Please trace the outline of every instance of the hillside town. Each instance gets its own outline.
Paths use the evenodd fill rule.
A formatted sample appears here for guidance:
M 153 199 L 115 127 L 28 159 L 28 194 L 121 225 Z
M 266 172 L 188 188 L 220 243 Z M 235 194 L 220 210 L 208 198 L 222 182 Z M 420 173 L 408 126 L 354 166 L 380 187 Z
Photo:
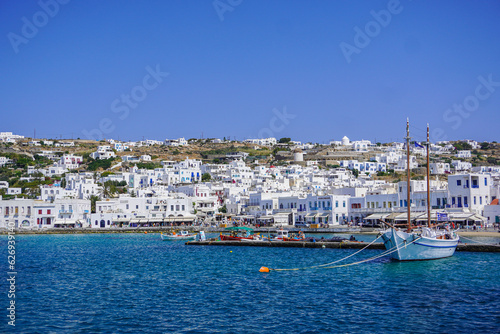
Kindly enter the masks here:
M 406 221 L 407 206 L 411 205 L 412 219 L 416 225 L 427 220 L 426 150 L 429 149 L 431 220 L 436 222 L 446 220 L 466 229 L 495 228 L 500 221 L 500 161 L 496 156 L 500 151 L 499 144 L 471 140 L 432 143 L 412 142 L 410 160 L 411 175 L 410 190 L 410 203 L 407 203 L 406 150 L 404 142 L 374 143 L 368 140 L 351 141 L 347 136 L 327 144 L 303 143 L 286 138 L 265 138 L 240 141 L 225 139 L 176 139 L 132 141 L 102 140 L 35 139 L 0 131 L 0 228 L 14 225 L 16 229 L 108 229 L 173 226 L 216 226 L 232 224 L 260 226 L 290 226 L 302 228 L 333 228 L 339 226 L 379 226 L 381 220 L 396 223 Z

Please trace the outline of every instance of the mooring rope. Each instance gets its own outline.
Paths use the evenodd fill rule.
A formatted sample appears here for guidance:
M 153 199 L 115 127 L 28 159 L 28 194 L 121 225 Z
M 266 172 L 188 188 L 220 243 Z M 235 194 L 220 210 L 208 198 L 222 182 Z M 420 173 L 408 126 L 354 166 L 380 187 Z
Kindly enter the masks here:
M 294 271 L 310 269 L 329 269 L 334 268 L 345 267 L 363 263 L 366 262 L 371 261 L 390 254 L 394 252 L 399 250 L 398 245 L 390 249 L 383 252 L 383 253 L 373 257 L 359 261 L 347 264 L 333 266 L 329 266 L 342 261 L 355 255 L 359 253 L 367 248 L 379 239 L 383 235 L 379 235 L 376 239 L 358 251 L 348 256 L 330 263 L 320 265 L 312 266 L 307 267 L 295 268 L 275 269 L 269 268 L 270 271 Z M 420 239 L 422 238 L 419 237 L 405 246 L 410 245 Z
M 466 239 L 476 243 L 484 245 L 493 246 L 499 247 L 500 245 L 498 244 L 491 244 L 487 243 L 474 240 L 466 237 L 460 236 L 460 239 Z
M 304 267 L 299 268 L 281 269 L 272 269 L 270 270 L 281 271 L 286 271 L 301 270 L 318 268 L 328 266 L 342 261 L 347 259 L 348 258 L 353 256 L 364 250 L 377 241 L 381 236 L 381 235 L 361 249 L 350 255 L 341 259 L 328 263 L 319 265 Z

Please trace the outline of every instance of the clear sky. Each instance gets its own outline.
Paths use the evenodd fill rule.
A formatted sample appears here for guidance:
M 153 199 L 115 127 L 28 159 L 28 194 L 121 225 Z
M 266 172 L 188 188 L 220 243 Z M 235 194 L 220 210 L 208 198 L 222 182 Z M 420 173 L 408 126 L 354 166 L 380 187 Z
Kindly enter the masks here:
M 36 129 L 36 138 L 113 138 L 121 140 L 230 137 L 240 140 L 262 136 L 290 137 L 294 140 L 327 143 L 347 135 L 351 140 L 403 141 L 406 118 L 410 118 L 412 137 L 424 141 L 426 122 L 431 124 L 432 141 L 464 139 L 499 141 L 500 109 L 500 1 L 390 1 L 252 0 L 106 1 L 52 0 L 28 1 L 2 0 L 0 4 L 0 113 L 0 129 L 31 137 Z

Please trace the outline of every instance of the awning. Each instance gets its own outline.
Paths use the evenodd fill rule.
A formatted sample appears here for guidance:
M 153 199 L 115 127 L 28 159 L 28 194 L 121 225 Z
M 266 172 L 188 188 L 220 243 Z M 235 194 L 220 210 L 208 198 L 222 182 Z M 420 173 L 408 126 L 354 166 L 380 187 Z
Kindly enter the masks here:
M 311 218 L 315 217 L 316 214 L 308 213 L 310 214 L 306 214 L 305 218 Z
M 372 214 L 362 219 L 375 220 L 384 219 L 389 216 L 391 215 L 387 213 L 375 213 L 377 214 Z
M 149 219 L 149 222 L 158 223 L 163 222 L 163 218 L 153 218 Z
M 393 219 L 396 221 L 406 221 L 407 219 L 407 213 L 399 213 L 399 215 L 395 218 Z M 410 219 L 413 220 L 414 220 L 423 215 L 424 214 L 420 212 L 412 213 L 411 211 L 410 215 Z
M 56 221 L 52 223 L 55 225 L 75 225 L 76 223 L 76 221 L 72 220 L 68 220 L 64 221 Z
M 271 220 L 275 218 L 272 216 L 262 216 L 257 219 L 264 220 Z
M 192 217 L 191 216 L 187 217 L 169 217 L 164 219 L 164 222 L 190 222 L 194 221 L 196 217 Z
M 320 218 L 325 218 L 329 216 L 328 214 L 324 213 L 319 213 L 315 215 L 315 217 Z
M 112 220 L 114 221 L 112 222 L 119 222 L 117 223 L 122 222 L 127 222 L 131 221 L 127 218 L 117 218 Z
M 287 214 L 278 214 L 274 215 L 274 221 L 277 223 L 287 223 L 289 218 L 289 215 Z
M 393 220 L 401 214 L 400 212 L 395 212 L 390 214 L 386 217 L 384 218 L 388 220 Z

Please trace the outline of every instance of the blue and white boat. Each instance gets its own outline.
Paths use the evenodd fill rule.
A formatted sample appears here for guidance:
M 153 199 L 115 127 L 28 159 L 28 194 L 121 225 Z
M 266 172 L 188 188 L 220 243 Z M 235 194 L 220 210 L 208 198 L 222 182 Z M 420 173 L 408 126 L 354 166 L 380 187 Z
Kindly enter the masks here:
M 394 259 L 401 261 L 426 260 L 438 259 L 453 256 L 459 241 L 459 238 L 455 231 L 445 230 L 437 230 L 437 225 L 432 227 L 430 220 L 430 188 L 429 181 L 430 177 L 429 172 L 429 126 L 427 126 L 427 227 L 418 228 L 411 224 L 410 204 L 408 205 L 407 212 L 407 226 L 406 231 L 400 230 L 384 222 L 391 227 L 383 233 L 382 238 L 389 255 Z M 409 122 L 407 119 L 407 135 L 406 139 L 407 159 L 407 203 L 411 203 L 410 196 L 410 168 L 409 149 L 410 145 L 409 128 Z
M 400 231 L 395 228 L 391 228 L 382 235 L 382 239 L 387 250 L 391 250 L 390 256 L 394 259 L 401 261 L 424 260 L 438 259 L 452 256 L 454 253 L 458 244 L 459 238 L 454 231 L 446 231 L 440 232 L 426 227 L 421 230 L 409 233 L 408 232 Z
M 196 238 L 196 234 L 191 234 L 184 230 L 183 230 L 178 233 L 174 231 L 174 232 L 166 234 L 161 233 L 161 238 L 163 241 L 182 240 L 193 240 Z

